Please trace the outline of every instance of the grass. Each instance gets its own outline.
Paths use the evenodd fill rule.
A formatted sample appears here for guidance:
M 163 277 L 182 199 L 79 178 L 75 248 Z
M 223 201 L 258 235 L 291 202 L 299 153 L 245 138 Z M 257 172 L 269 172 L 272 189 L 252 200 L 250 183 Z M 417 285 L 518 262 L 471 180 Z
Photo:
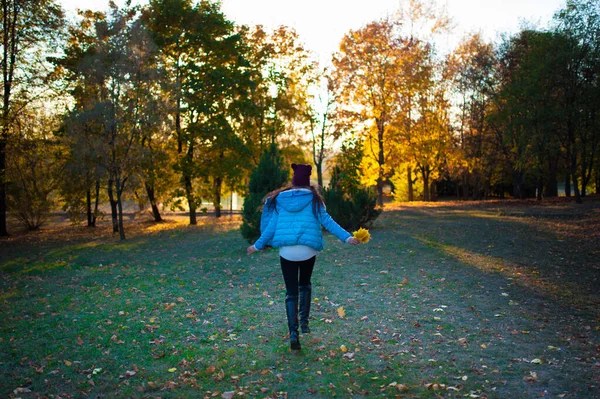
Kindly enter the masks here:
M 313 278 L 312 334 L 300 336 L 303 348 L 299 353 L 289 351 L 284 310 L 284 289 L 275 250 L 248 256 L 235 219 L 193 227 L 174 222 L 158 225 L 140 224 L 124 244 L 109 236 L 66 227 L 0 242 L 0 315 L 0 397 L 68 397 L 345 398 L 355 397 L 452 398 L 473 397 L 490 398 L 545 397 L 560 398 L 600 398 L 600 338 L 599 249 L 600 203 L 591 201 L 584 208 L 565 202 L 543 206 L 519 203 L 449 203 L 389 208 L 373 226 L 371 243 L 354 248 L 326 235 L 326 249 L 319 255 Z

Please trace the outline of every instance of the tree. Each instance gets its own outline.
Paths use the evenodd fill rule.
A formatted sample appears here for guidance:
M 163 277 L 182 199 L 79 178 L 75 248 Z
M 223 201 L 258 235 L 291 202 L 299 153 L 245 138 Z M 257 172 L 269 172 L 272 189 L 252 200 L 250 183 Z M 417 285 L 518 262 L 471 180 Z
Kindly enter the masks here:
M 492 186 L 498 183 L 500 176 L 498 165 L 503 165 L 502 150 L 497 141 L 495 133 L 489 123 L 488 118 L 492 110 L 496 84 L 496 67 L 497 63 L 492 43 L 485 43 L 479 34 L 467 35 L 456 49 L 448 56 L 447 63 L 448 72 L 453 86 L 452 91 L 456 100 L 454 104 L 458 111 L 455 117 L 455 124 L 457 151 L 457 157 L 451 164 L 450 176 L 458 180 L 457 185 L 457 196 L 467 197 L 471 195 L 473 199 L 480 199 L 488 195 Z
M 21 111 L 25 109 L 27 104 L 34 99 L 37 93 L 34 88 L 43 82 L 46 71 L 42 66 L 44 60 L 37 57 L 38 53 L 33 49 L 42 50 L 42 55 L 45 47 L 51 46 L 60 33 L 63 25 L 63 12 L 59 5 L 53 0 L 1 0 L 1 19 L 2 23 L 0 44 L 2 48 L 1 62 L 3 79 L 2 86 L 2 95 L 3 101 L 0 121 L 2 125 L 0 131 L 0 236 L 8 236 L 6 223 L 7 211 L 7 181 L 6 177 L 7 145 L 10 135 L 14 133 L 15 123 Z
M 340 51 L 333 56 L 334 69 L 333 74 L 337 96 L 340 102 L 340 117 L 346 120 L 348 124 L 363 131 L 369 138 L 367 144 L 371 144 L 367 153 L 367 160 L 376 167 L 376 181 L 379 205 L 383 205 L 383 184 L 390 174 L 391 169 L 387 162 L 390 156 L 390 125 L 400 111 L 401 82 L 404 51 L 408 44 L 399 34 L 400 23 L 389 18 L 367 24 L 364 28 L 345 34 L 340 45 Z
M 8 197 L 9 208 L 28 230 L 37 230 L 43 225 L 57 201 L 56 191 L 63 177 L 64 163 L 64 147 L 55 136 L 53 130 L 57 128 L 58 124 L 56 116 L 49 115 L 42 109 L 37 109 L 26 114 L 21 114 L 17 124 L 18 129 L 9 142 L 10 156 L 7 165 L 6 174 L 10 183 Z
M 244 57 L 244 49 L 241 35 L 235 33 L 233 24 L 225 18 L 218 3 L 202 1 L 194 5 L 189 0 L 152 0 L 144 12 L 143 18 L 160 50 L 161 61 L 167 74 L 162 87 L 171 104 L 171 114 L 175 122 L 174 136 L 179 156 L 176 168 L 182 175 L 182 183 L 190 212 L 190 224 L 197 224 L 196 212 L 200 192 L 211 193 L 218 215 L 220 215 L 220 198 L 223 182 L 229 177 L 226 169 L 225 158 L 229 157 L 233 160 L 243 161 L 243 153 L 233 127 L 233 121 L 240 118 L 238 114 L 246 111 L 242 104 L 248 101 L 249 67 Z M 211 190 L 203 190 L 208 185 Z
M 242 32 L 248 47 L 245 57 L 249 60 L 253 85 L 249 93 L 249 108 L 239 128 L 245 144 L 249 149 L 252 156 L 252 163 L 256 165 L 263 152 L 270 145 L 276 142 L 282 149 L 300 143 L 299 137 L 304 132 L 310 107 L 310 96 L 308 92 L 314 73 L 314 66 L 306 49 L 302 45 L 296 32 L 291 28 L 282 26 L 272 31 L 267 31 L 261 25 L 250 28 L 243 28 Z
M 567 121 L 566 130 L 567 143 L 566 150 L 569 157 L 569 173 L 571 177 L 577 202 L 581 202 L 581 197 L 586 195 L 587 186 L 591 178 L 598 151 L 600 147 L 599 119 L 597 111 L 600 100 L 598 85 L 600 81 L 600 6 L 596 0 L 568 0 L 564 9 L 559 10 L 555 16 L 556 31 L 567 39 L 569 55 L 568 61 L 561 70 L 560 82 L 564 91 L 564 100 L 563 104 Z
M 312 159 L 316 167 L 318 186 L 323 188 L 323 175 L 326 159 L 332 155 L 334 145 L 340 135 L 335 123 L 337 102 L 335 101 L 334 86 L 331 75 L 326 68 L 317 75 L 313 81 L 317 95 L 318 101 L 308 109 L 307 119 L 311 135 Z
M 247 194 L 244 200 L 242 215 L 243 223 L 241 227 L 242 236 L 250 242 L 255 241 L 260 235 L 261 206 L 264 198 L 268 193 L 283 186 L 288 180 L 288 168 L 284 165 L 280 150 L 273 143 L 263 154 L 257 167 L 252 171 Z
M 340 154 L 335 158 L 331 179 L 328 187 L 323 189 L 323 194 L 327 209 L 333 219 L 346 229 L 352 231 L 362 227 L 369 227 L 381 212 L 381 208 L 377 206 L 377 196 L 375 191 L 370 188 L 361 185 L 359 173 L 361 161 L 364 156 L 360 139 L 350 138 L 343 143 Z

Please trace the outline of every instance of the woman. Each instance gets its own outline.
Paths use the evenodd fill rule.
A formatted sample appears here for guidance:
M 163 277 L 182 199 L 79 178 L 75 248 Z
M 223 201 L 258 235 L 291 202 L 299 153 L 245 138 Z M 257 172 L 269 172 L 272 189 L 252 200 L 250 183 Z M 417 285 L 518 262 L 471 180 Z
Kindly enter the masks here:
M 296 350 L 301 349 L 298 328 L 298 313 L 302 333 L 310 333 L 308 322 L 311 298 L 311 277 L 317 254 L 324 247 L 321 225 L 344 242 L 354 245 L 359 243 L 352 235 L 337 224 L 325 210 L 325 205 L 322 198 L 310 183 L 311 165 L 291 164 L 294 172 L 291 186 L 273 191 L 266 196 L 261 221 L 261 235 L 255 243 L 247 249 L 248 255 L 263 249 L 268 245 L 279 249 L 281 267 L 286 289 L 286 307 L 291 349 Z

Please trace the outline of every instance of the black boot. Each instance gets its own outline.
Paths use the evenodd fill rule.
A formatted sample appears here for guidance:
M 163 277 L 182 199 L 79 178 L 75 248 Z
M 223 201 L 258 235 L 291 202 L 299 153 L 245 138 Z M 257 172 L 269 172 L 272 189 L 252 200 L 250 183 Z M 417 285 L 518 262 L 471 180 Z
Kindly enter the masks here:
M 312 286 L 310 284 L 305 286 L 299 286 L 299 309 L 300 325 L 302 333 L 311 333 L 308 325 L 309 321 L 310 308 L 311 300 L 311 291 Z
M 300 350 L 301 348 L 299 339 L 298 324 L 298 297 L 294 296 L 288 295 L 285 302 L 286 304 L 286 312 L 287 316 L 290 339 L 290 345 L 292 350 Z

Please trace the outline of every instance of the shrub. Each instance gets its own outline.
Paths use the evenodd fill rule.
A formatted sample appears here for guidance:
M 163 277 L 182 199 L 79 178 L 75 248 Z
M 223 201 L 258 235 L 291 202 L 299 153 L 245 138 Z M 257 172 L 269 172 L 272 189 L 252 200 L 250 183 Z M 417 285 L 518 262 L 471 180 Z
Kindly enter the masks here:
M 247 194 L 245 198 L 242 213 L 242 221 L 241 232 L 243 236 L 250 243 L 256 240 L 260 235 L 260 229 L 261 209 L 262 201 L 266 194 L 274 190 L 283 186 L 288 180 L 288 169 L 285 165 L 280 151 L 274 143 L 263 153 L 256 169 L 251 173 L 249 185 Z
M 347 230 L 352 231 L 356 230 L 361 227 L 370 227 L 373 222 L 379 215 L 381 211 L 377 206 L 377 193 L 371 188 L 363 187 L 356 184 L 352 184 L 345 180 L 346 176 L 339 165 L 334 167 L 331 179 L 328 188 L 324 189 L 324 199 L 327 206 L 327 211 L 337 223 Z

